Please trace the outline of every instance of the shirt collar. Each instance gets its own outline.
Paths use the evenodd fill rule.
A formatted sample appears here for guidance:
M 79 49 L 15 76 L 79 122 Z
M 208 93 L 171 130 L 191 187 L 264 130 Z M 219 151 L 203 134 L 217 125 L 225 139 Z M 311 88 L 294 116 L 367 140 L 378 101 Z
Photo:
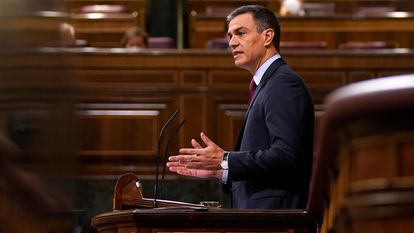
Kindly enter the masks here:
M 257 86 L 258 86 L 265 72 L 274 61 L 280 58 L 281 58 L 280 54 L 275 54 L 262 64 L 256 72 L 253 77 L 254 80 Z

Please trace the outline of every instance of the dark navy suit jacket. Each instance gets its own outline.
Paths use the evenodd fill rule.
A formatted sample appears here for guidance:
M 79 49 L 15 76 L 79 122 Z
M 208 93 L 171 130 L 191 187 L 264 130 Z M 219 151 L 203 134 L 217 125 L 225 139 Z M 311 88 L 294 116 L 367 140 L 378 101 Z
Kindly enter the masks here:
M 302 79 L 285 63 L 284 59 L 280 58 L 273 62 L 264 74 L 245 116 L 245 121 L 238 139 L 235 152 L 231 152 L 228 163 L 229 164 L 228 183 L 231 187 L 233 208 L 278 209 L 290 209 L 295 208 L 302 209 L 306 207 L 312 164 L 314 111 L 312 99 Z

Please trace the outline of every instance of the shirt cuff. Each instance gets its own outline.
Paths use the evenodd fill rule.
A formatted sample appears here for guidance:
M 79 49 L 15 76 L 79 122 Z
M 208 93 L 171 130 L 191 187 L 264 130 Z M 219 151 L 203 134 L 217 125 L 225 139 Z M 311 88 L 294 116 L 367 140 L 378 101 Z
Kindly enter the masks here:
M 221 181 L 223 184 L 227 184 L 228 176 L 228 170 L 223 170 L 223 175 L 222 173 Z

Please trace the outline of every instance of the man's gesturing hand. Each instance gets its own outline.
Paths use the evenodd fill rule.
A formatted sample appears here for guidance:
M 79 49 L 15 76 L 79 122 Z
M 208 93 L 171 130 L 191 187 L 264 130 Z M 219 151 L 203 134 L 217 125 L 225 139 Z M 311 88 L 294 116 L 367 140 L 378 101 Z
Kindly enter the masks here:
M 206 146 L 203 148 L 196 140 L 192 139 L 191 142 L 193 148 L 183 148 L 179 149 L 180 155 L 170 156 L 167 165 L 170 171 L 175 172 L 182 175 L 194 176 L 202 178 L 215 177 L 219 179 L 221 178 L 222 171 L 220 165 L 223 158 L 224 150 L 218 146 L 212 141 L 203 133 L 200 134 L 202 140 Z

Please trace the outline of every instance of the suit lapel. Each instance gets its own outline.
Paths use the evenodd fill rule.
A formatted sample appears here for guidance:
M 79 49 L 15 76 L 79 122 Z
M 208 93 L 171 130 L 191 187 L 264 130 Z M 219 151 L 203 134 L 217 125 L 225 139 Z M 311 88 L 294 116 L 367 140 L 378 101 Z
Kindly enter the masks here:
M 253 104 L 257 96 L 275 71 L 282 65 L 286 63 L 284 61 L 282 58 L 278 58 L 280 59 L 275 60 L 269 67 L 264 74 L 261 81 L 260 81 L 259 85 L 256 89 L 255 93 L 250 104 L 249 104 L 245 117 L 246 120 L 248 114 L 250 111 L 251 107 Z
M 246 123 L 247 118 L 250 111 L 251 107 L 255 101 L 256 97 L 260 92 L 270 78 L 277 69 L 281 66 L 287 63 L 281 58 L 280 58 L 276 60 L 269 66 L 269 67 L 264 74 L 261 81 L 260 82 L 258 87 L 257 87 L 254 95 L 251 102 L 248 107 L 247 111 L 245 115 L 244 122 L 239 133 L 238 140 L 237 139 L 235 150 L 237 151 L 240 149 L 241 141 L 243 137 L 243 134 Z

